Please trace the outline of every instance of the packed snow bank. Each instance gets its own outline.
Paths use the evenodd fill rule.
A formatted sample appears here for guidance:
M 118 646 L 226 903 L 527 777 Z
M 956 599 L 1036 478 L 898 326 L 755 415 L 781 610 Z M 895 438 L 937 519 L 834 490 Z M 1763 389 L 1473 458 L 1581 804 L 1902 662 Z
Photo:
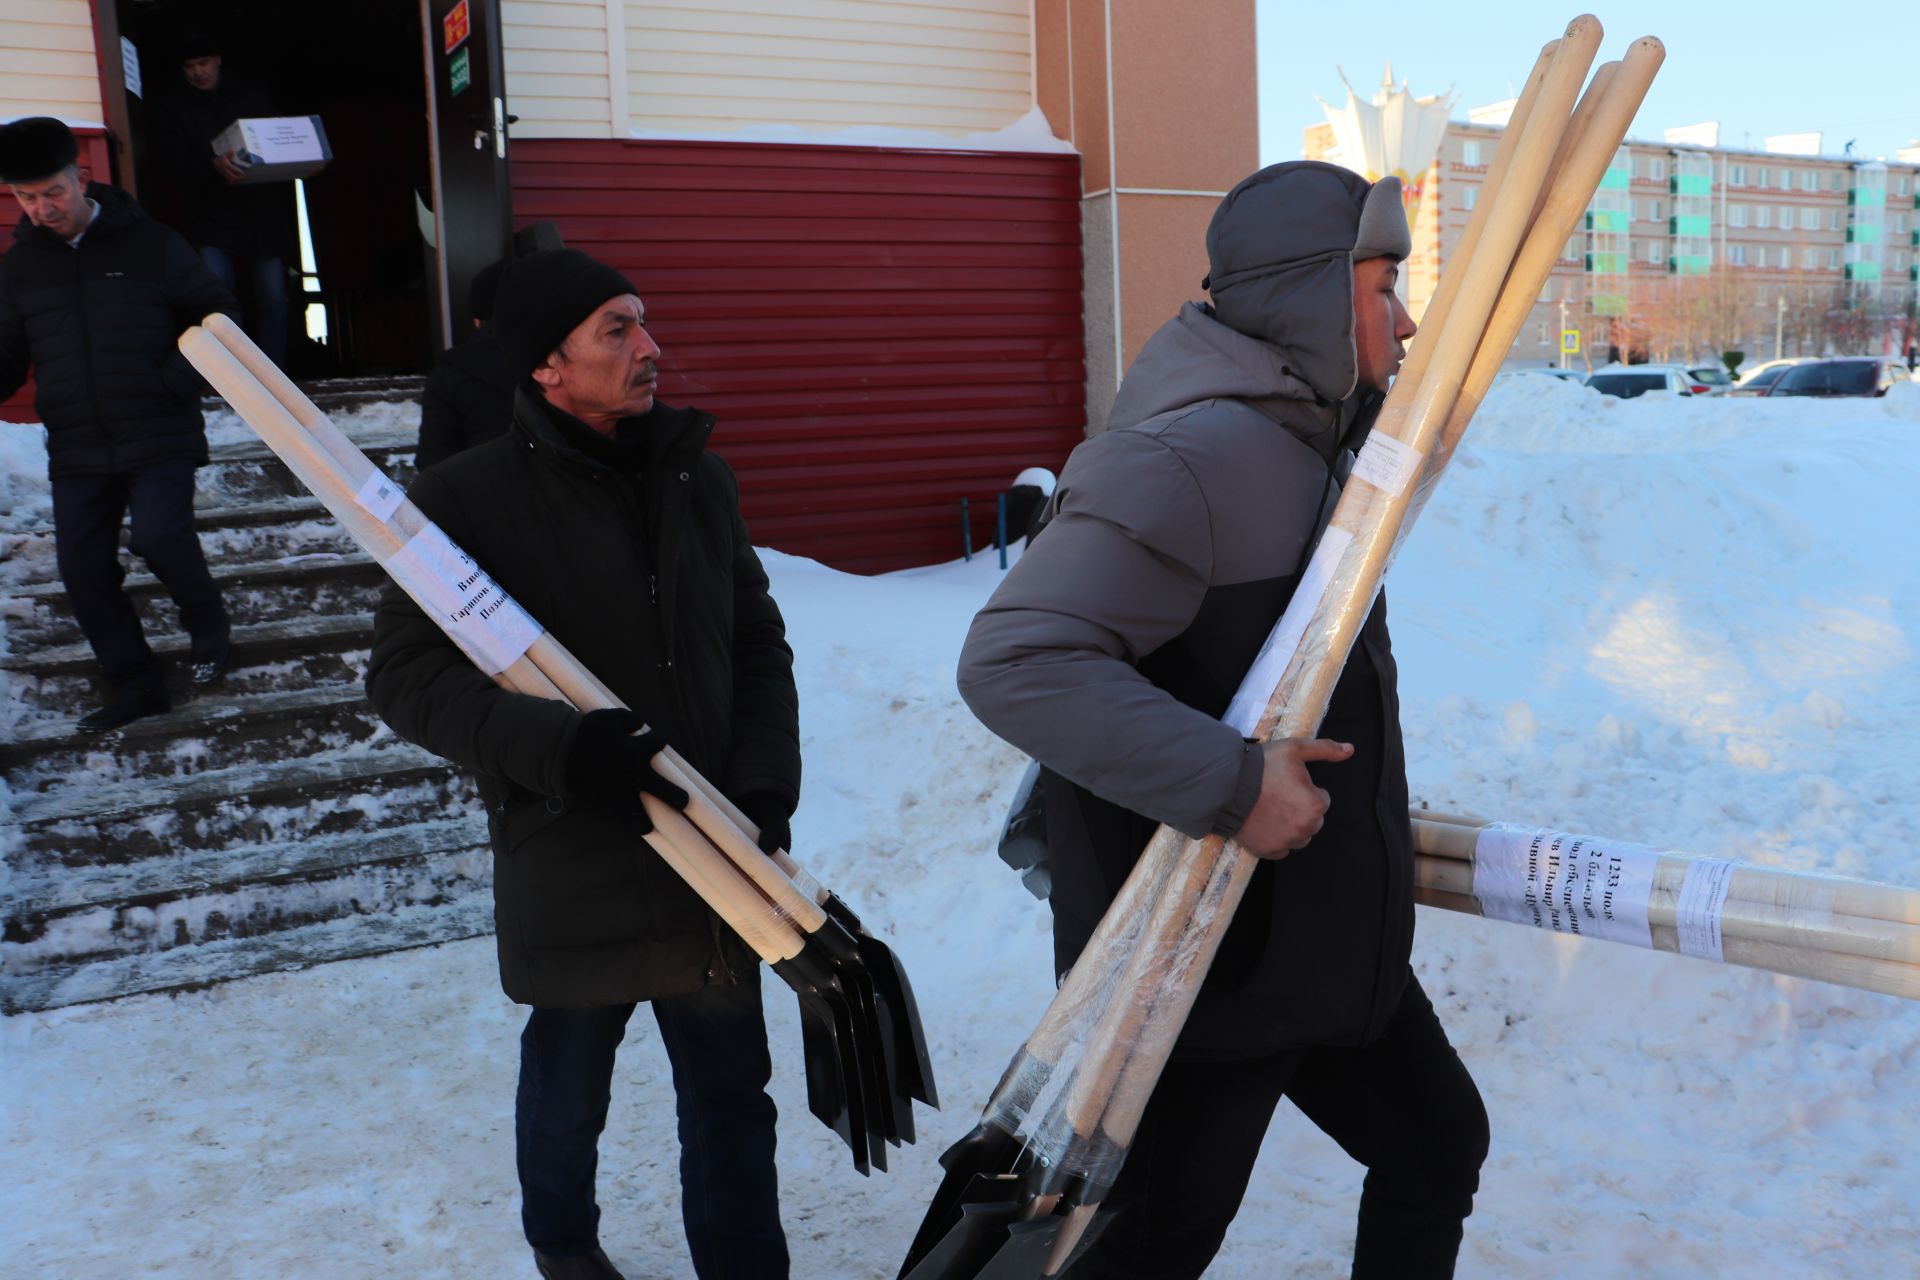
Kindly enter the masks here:
M 1920 483 L 1920 407 L 1911 397 L 1872 402 L 1610 401 L 1544 382 L 1498 389 L 1397 565 L 1389 588 L 1414 794 L 1437 807 L 1632 838 L 1694 851 L 1920 884 L 1920 617 L 1910 495 Z M 0 1205 L 0 1274 L 70 1278 L 146 1276 L 529 1276 L 517 1229 L 510 1120 L 518 1013 L 499 996 L 489 939 L 165 996 L 0 1022 L 0 1100 L 12 1185 Z M 1920 1254 L 1920 1104 L 1920 1004 L 1422 909 L 1413 962 L 1490 1106 L 1494 1142 L 1459 1267 L 1465 1277 L 1912 1277 Z M 990 558 L 865 580 L 768 554 L 798 657 L 807 775 L 795 847 L 898 948 L 915 981 L 948 1104 L 887 1174 L 859 1180 L 835 1140 L 806 1114 L 793 1001 L 769 983 L 785 1213 L 800 1278 L 890 1277 L 939 1175 L 937 1153 L 965 1130 L 1049 995 L 1046 915 L 989 849 L 1020 760 L 973 723 L 952 692 L 952 664 L 967 620 L 999 578 Z M 1213 1277 L 1344 1276 L 1361 1173 L 1326 1137 L 1283 1107 Z M 679 1239 L 671 1095 L 650 1019 L 638 1015 L 628 1038 L 602 1161 L 603 1241 L 630 1276 L 689 1276 Z

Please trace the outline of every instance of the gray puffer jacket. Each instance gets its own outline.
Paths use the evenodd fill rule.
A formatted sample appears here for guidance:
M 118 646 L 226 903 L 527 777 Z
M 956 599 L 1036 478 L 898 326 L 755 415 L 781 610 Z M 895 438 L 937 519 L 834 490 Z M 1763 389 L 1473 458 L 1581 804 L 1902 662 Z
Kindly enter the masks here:
M 1286 348 L 1225 326 L 1202 304 L 1189 304 L 1151 339 L 1129 372 L 1106 431 L 1078 447 L 1063 471 L 1048 524 L 975 620 L 960 657 L 959 690 L 981 721 L 1044 765 L 1058 970 L 1071 966 L 1158 823 L 1195 835 L 1236 832 L 1258 797 L 1261 753 L 1219 718 L 1292 593 L 1378 400 L 1350 395 L 1335 403 L 1292 372 Z M 1308 1044 L 1362 1044 L 1379 1034 L 1405 983 L 1412 932 L 1411 849 L 1395 672 L 1382 601 L 1373 609 L 1334 692 L 1321 734 L 1356 744 L 1350 761 L 1311 767 L 1333 800 L 1324 829 L 1306 848 L 1258 868 L 1175 1053 L 1186 1059 L 1238 1059 Z M 1343 394 L 1355 383 L 1335 362 L 1326 375 Z

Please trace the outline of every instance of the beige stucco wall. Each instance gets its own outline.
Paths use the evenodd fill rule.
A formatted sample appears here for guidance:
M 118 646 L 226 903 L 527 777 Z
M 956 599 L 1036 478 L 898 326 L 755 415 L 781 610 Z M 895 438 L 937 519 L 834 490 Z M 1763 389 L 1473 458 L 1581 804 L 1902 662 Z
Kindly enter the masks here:
M 0 121 L 26 115 L 54 115 L 73 122 L 103 123 L 91 12 L 87 0 L 3 0 L 0 4 Z
M 1083 160 L 1089 430 L 1101 429 L 1123 371 L 1153 332 L 1187 300 L 1203 296 L 1198 284 L 1205 272 L 1204 230 L 1222 194 L 1258 166 L 1254 0 L 1199 0 L 1183 5 L 1146 5 L 1097 0 L 1035 0 L 1036 97 L 1056 133 L 1079 148 Z

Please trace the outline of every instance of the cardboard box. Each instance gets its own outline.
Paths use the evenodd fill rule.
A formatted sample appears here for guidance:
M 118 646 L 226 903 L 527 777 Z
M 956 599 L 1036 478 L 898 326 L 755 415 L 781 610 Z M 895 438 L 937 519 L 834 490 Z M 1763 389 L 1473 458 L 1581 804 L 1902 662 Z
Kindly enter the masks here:
M 217 155 L 239 152 L 247 184 L 290 180 L 318 173 L 333 158 L 321 120 L 317 115 L 238 119 L 213 140 L 212 148 Z

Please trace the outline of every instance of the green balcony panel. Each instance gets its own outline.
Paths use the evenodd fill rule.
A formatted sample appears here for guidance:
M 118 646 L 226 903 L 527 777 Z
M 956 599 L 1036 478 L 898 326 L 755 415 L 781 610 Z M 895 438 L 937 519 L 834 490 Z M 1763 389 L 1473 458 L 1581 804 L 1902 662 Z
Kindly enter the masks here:
M 1630 188 L 1631 175 L 1629 170 L 1622 169 L 1608 169 L 1599 184 L 1601 190 L 1626 190 Z
M 1680 254 L 1669 257 L 1669 273 L 1681 276 L 1703 276 L 1711 273 L 1711 256 L 1704 254 Z
M 1586 227 L 1589 231 L 1618 232 L 1630 231 L 1630 216 L 1628 211 L 1618 210 L 1590 210 L 1586 215 Z
M 1849 281 L 1877 281 L 1881 275 L 1881 265 L 1877 262 L 1853 262 L 1845 264 L 1845 279 Z
M 1711 217 L 1704 215 L 1677 215 L 1669 218 L 1669 230 L 1671 235 L 1678 237 L 1706 237 L 1711 235 Z
M 1849 190 L 1848 200 L 1849 206 L 1866 207 L 1880 207 L 1886 204 L 1886 193 L 1884 188 L 1876 187 L 1866 188 L 1859 187 Z
M 1590 296 L 1590 314 L 1602 316 L 1625 316 L 1628 311 L 1626 294 L 1594 294 Z
M 1670 194 L 1683 196 L 1707 196 L 1711 194 L 1711 175 L 1699 174 L 1675 175 L 1669 179 Z
M 1848 226 L 1846 234 L 1846 243 L 1879 244 L 1882 238 L 1882 227 L 1878 224 L 1867 223 Z

